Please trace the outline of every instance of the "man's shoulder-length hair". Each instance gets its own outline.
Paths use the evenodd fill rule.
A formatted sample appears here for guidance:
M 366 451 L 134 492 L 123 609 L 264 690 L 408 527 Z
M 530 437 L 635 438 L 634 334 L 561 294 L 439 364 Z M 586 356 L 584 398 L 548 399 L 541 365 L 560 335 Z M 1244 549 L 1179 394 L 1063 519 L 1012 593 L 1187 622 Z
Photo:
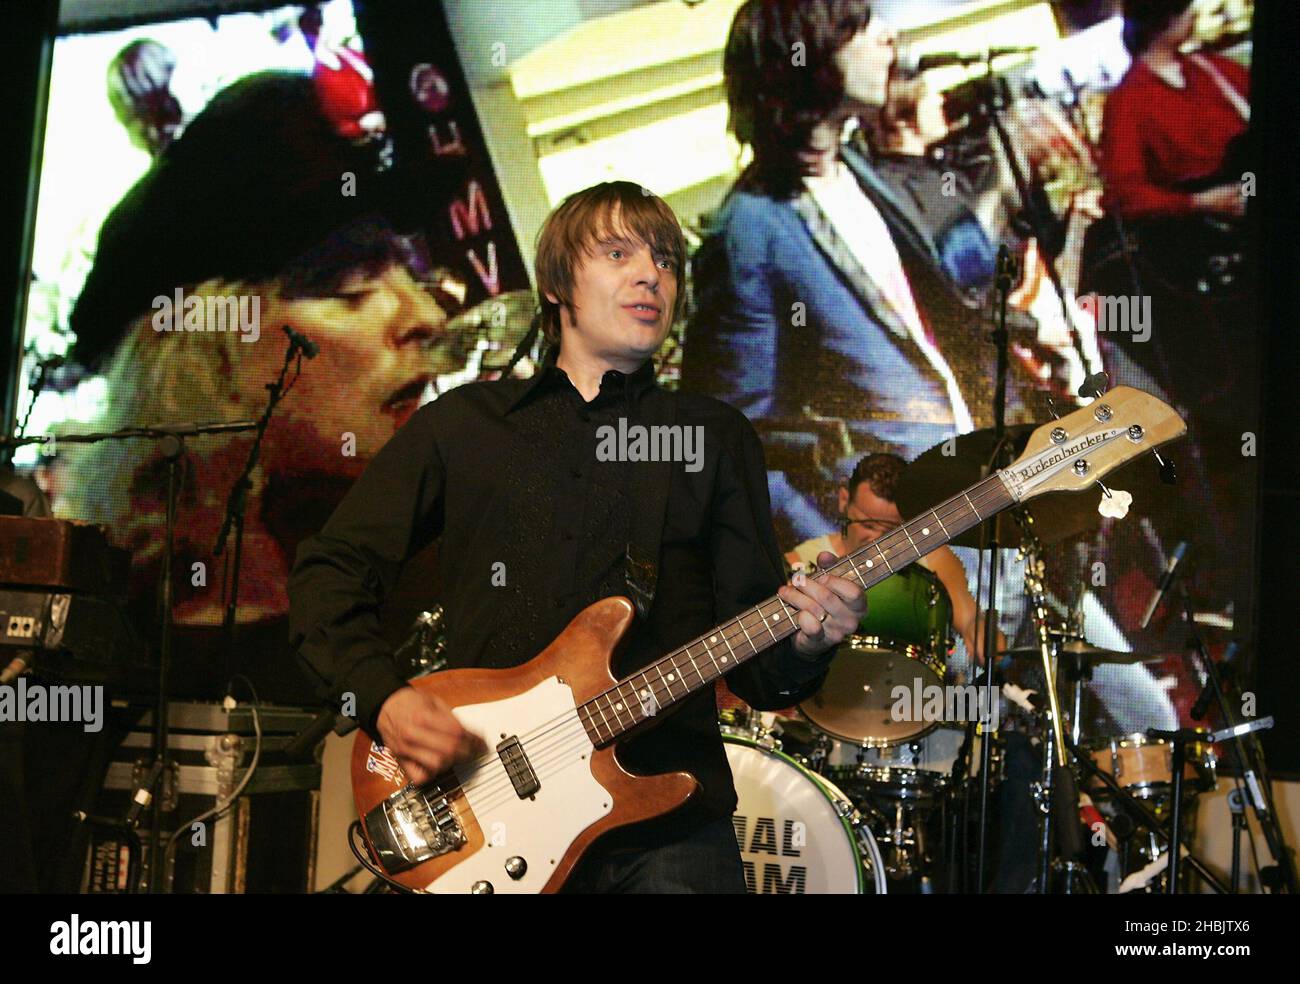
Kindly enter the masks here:
M 560 310 L 572 303 L 573 280 L 576 267 L 603 242 L 619 236 L 634 237 L 650 246 L 651 251 L 672 261 L 678 287 L 673 320 L 680 315 L 686 294 L 685 283 L 686 244 L 678 220 L 667 204 L 640 185 L 625 181 L 612 181 L 599 184 L 570 195 L 548 216 L 538 236 L 535 267 L 536 282 L 541 308 L 541 328 L 548 342 L 558 344 L 560 337 Z M 549 292 L 559 300 L 555 304 L 546 298 Z
M 797 174 L 796 155 L 806 144 L 814 128 L 843 104 L 845 80 L 833 56 L 867 26 L 871 17 L 870 0 L 750 0 L 738 10 L 731 27 L 724 52 L 723 67 L 730 129 L 740 143 L 752 147 L 755 161 L 747 177 L 776 189 Z

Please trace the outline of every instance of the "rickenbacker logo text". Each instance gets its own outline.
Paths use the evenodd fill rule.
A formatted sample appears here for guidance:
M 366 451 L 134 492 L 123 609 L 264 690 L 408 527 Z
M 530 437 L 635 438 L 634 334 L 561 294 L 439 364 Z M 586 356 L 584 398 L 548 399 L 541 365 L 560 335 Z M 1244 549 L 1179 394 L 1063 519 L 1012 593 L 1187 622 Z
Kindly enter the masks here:
M 1096 445 L 1106 442 L 1119 432 L 1115 429 L 1090 434 L 1069 445 L 1062 445 L 1045 457 L 1039 457 L 1023 468 L 1012 469 L 1017 479 L 1023 482 L 1040 474 L 1051 467 L 1067 460 Z

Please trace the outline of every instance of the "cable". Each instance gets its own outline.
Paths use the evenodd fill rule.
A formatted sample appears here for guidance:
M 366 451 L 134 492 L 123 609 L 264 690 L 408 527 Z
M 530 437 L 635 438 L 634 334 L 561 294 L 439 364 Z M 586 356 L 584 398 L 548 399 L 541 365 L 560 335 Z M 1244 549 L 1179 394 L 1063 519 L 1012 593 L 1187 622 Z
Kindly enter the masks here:
M 357 846 L 356 837 L 361 831 L 361 824 L 359 820 L 354 820 L 349 827 L 347 836 L 348 844 L 354 855 L 362 865 L 372 874 L 402 894 L 426 894 L 412 889 L 396 881 L 389 876 L 372 861 L 368 855 L 368 851 L 359 850 Z
M 163 851 L 164 871 L 170 866 L 176 842 L 184 831 L 209 820 L 215 820 L 229 811 L 248 785 L 260 761 L 263 735 L 260 718 L 260 701 L 253 683 L 243 674 L 236 674 L 231 681 L 242 680 L 252 695 L 251 710 L 255 735 L 254 752 L 249 765 L 237 786 L 225 800 L 187 822 L 178 825 L 169 838 Z M 233 709 L 234 705 L 233 696 L 226 699 L 231 703 L 228 709 Z

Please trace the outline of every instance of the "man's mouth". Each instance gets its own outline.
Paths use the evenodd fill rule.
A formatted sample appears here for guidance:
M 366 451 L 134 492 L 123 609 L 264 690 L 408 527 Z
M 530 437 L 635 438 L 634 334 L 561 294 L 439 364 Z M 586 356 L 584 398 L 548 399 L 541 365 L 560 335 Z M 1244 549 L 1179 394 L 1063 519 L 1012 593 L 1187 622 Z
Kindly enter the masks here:
M 381 411 L 396 416 L 408 414 L 418 408 L 425 390 L 434 377 L 429 374 L 421 374 L 392 393 L 381 406 Z
M 649 303 L 638 303 L 634 304 L 624 305 L 624 308 L 630 311 L 633 315 L 639 319 L 657 320 L 661 310 L 659 306 Z

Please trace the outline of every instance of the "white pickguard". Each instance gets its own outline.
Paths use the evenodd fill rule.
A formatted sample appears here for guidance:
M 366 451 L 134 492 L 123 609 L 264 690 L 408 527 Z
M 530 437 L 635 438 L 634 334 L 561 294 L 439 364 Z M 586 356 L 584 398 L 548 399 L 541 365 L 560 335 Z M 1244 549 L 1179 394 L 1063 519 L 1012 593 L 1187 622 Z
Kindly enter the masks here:
M 505 737 L 517 736 L 541 786 L 532 798 L 519 799 L 499 757 L 492 754 L 490 764 L 476 768 L 462 767 L 454 770 L 485 839 L 484 847 L 431 882 L 425 890 L 442 894 L 469 893 L 475 882 L 488 881 L 496 893 L 537 894 L 551 877 L 566 850 L 582 831 L 612 810 L 612 798 L 590 772 L 593 747 L 578 717 L 572 690 L 554 676 L 526 692 L 501 701 L 457 707 L 453 712 L 464 727 L 480 735 L 491 750 Z M 516 881 L 505 872 L 506 860 L 521 856 L 528 866 L 524 876 Z

